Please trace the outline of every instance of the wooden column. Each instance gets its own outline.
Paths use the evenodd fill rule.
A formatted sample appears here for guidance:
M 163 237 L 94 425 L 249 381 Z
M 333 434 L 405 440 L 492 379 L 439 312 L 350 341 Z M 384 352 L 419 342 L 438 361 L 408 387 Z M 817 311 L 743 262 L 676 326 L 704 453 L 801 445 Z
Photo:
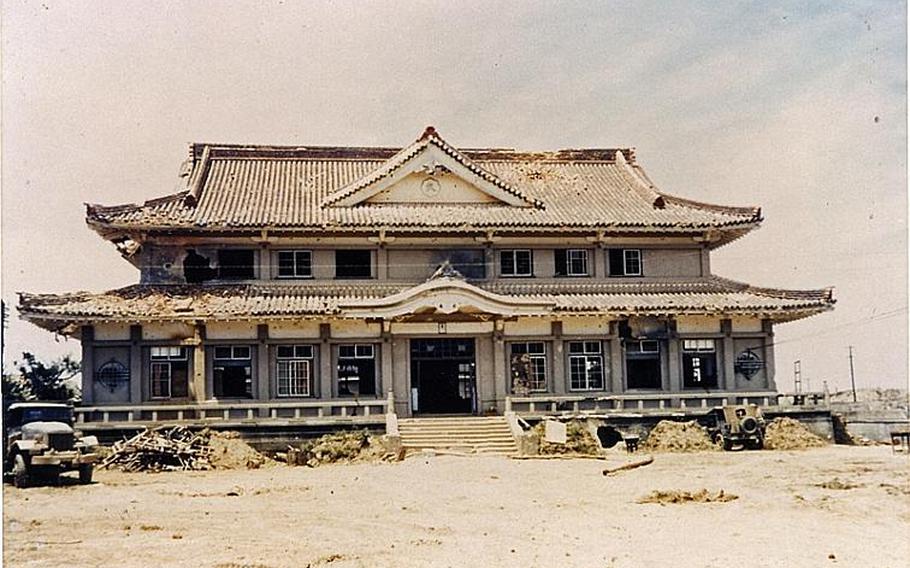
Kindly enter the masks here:
M 143 384 L 143 368 L 141 342 L 142 338 L 142 325 L 130 325 L 130 404 L 138 404 L 142 402 Z
M 502 320 L 494 320 L 494 331 L 492 335 L 493 349 L 493 396 L 496 401 L 497 407 L 501 407 L 505 397 L 511 393 L 511 379 L 505 364 L 506 359 Z
M 668 384 L 667 384 L 669 392 L 679 392 L 683 390 L 683 385 L 680 352 L 680 342 L 678 336 L 675 319 L 667 323 L 669 332 L 667 341 L 668 349 Z
M 619 322 L 615 321 L 610 321 L 610 335 L 613 337 L 609 340 L 611 376 L 611 392 L 618 394 L 624 393 L 623 382 L 623 374 L 624 362 L 621 339 L 618 333 L 618 328 Z
M 551 333 L 553 336 L 553 342 L 551 359 L 552 361 L 552 371 L 551 384 L 549 390 L 555 394 L 560 395 L 564 395 L 567 391 L 568 379 L 566 375 L 566 360 L 562 335 L 563 326 L 561 321 L 555 321 L 551 323 Z
M 390 390 L 394 390 L 393 369 L 393 350 L 392 337 L 390 332 L 385 330 L 386 322 L 382 322 L 383 329 L 381 337 L 380 354 L 380 366 L 379 389 L 376 396 L 382 396 L 387 395 Z
M 320 360 L 319 389 L 317 396 L 323 399 L 329 399 L 334 398 L 332 384 L 334 375 L 332 363 L 331 344 L 329 343 L 330 333 L 330 324 L 326 323 L 320 323 Z
M 776 390 L 775 369 L 773 324 L 771 320 L 765 319 L 762 323 L 765 336 L 763 343 L 764 351 L 763 355 L 765 367 L 765 372 L 768 390 Z
M 81 365 L 82 387 L 82 399 L 84 404 L 89 405 L 94 402 L 94 372 L 95 368 L 94 357 L 94 326 L 86 325 L 81 327 L 81 338 L 82 356 Z
M 734 351 L 734 344 L 732 336 L 732 321 L 729 319 L 721 319 L 721 330 L 723 334 L 723 376 L 719 384 L 724 390 L 733 390 L 736 388 L 735 374 L 735 366 L 734 366 L 736 354 Z
M 267 324 L 259 324 L 257 327 L 257 356 L 256 389 L 254 396 L 260 401 L 268 401 L 271 397 L 271 388 L 269 348 L 267 342 L 269 335 L 269 328 Z M 260 409 L 260 416 L 268 417 L 268 409 Z
M 206 332 L 205 324 L 198 323 L 194 326 L 193 347 L 193 370 L 191 386 L 191 397 L 197 402 L 202 402 L 207 399 L 206 382 L 205 336 Z

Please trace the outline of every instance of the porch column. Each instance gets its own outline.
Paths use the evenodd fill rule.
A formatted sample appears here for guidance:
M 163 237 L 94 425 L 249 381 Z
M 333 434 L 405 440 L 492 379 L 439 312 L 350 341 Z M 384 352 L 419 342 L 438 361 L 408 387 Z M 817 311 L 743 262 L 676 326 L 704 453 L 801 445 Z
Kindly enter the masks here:
M 320 323 L 320 336 L 321 340 L 320 347 L 320 357 L 319 390 L 317 394 L 318 398 L 327 399 L 333 398 L 332 382 L 333 378 L 333 373 L 331 353 L 331 344 L 329 343 L 330 333 L 330 324 L 326 323 Z
M 563 395 L 567 393 L 567 382 L 564 347 L 564 343 L 562 337 L 562 330 L 563 326 L 561 321 L 555 321 L 551 323 L 551 333 L 553 337 L 552 372 L 552 385 L 550 389 L 554 394 Z
M 257 327 L 257 336 L 258 340 L 257 349 L 257 372 L 256 383 L 257 387 L 255 395 L 258 400 L 262 401 L 266 401 L 270 399 L 270 368 L 269 353 L 267 341 L 269 334 L 269 328 L 267 324 L 259 324 Z M 264 417 L 268 417 L 268 409 L 263 407 L 260 411 L 260 416 Z
M 93 402 L 94 396 L 93 397 L 94 371 L 95 367 L 93 349 L 94 351 L 94 326 L 86 325 L 81 327 L 81 337 L 82 357 L 81 366 L 82 388 L 82 399 L 84 404 L 89 405 Z
M 668 390 L 671 392 L 682 392 L 682 374 L 680 364 L 680 343 L 678 338 L 673 333 L 668 340 L 668 372 L 669 386 Z
M 773 325 L 771 320 L 766 319 L 762 321 L 763 329 L 766 333 L 763 344 L 764 350 L 763 357 L 764 355 L 765 372 L 768 389 L 776 391 L 774 345 L 774 340 Z
M 611 338 L 609 341 L 611 374 L 611 393 L 620 394 L 624 391 L 623 384 L 623 371 L 624 365 L 621 339 L 618 334 L 618 321 L 610 321 L 610 332 Z
M 494 331 L 492 335 L 493 349 L 493 395 L 496 401 L 497 406 L 500 406 L 500 401 L 504 401 L 505 397 L 511 393 L 510 378 L 508 375 L 505 363 L 506 356 L 503 333 L 504 323 L 502 320 L 498 319 L 494 321 Z
M 193 372 L 190 383 L 190 398 L 196 402 L 202 402 L 206 400 L 206 383 L 205 379 L 206 373 L 204 339 L 205 341 L 205 325 L 201 323 L 197 323 L 194 327 L 193 342 L 193 357 L 192 366 Z
M 393 347 L 391 333 L 385 329 L 389 324 L 386 322 L 382 322 L 383 329 L 381 334 L 380 357 L 380 363 L 381 367 L 379 381 L 380 390 L 376 394 L 380 396 L 386 395 L 390 390 L 394 391 L 395 387 L 393 377 Z M 394 409 L 389 410 L 394 411 Z
M 142 325 L 130 325 L 130 404 L 138 404 L 142 402 L 142 394 L 143 370 L 141 345 L 142 335 Z
M 732 321 L 729 319 L 721 319 L 721 330 L 723 334 L 723 380 L 718 382 L 724 390 L 735 390 L 736 386 L 734 365 L 735 361 L 734 344 L 732 336 Z

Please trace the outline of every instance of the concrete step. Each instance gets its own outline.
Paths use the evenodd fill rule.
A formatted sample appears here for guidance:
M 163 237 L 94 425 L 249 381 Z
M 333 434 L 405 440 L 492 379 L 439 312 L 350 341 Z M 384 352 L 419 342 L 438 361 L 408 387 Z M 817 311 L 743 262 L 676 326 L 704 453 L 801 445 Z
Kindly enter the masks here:
M 502 454 L 512 454 L 517 452 L 517 446 L 507 422 L 503 417 L 446 417 L 444 418 L 419 418 L 403 419 L 398 422 L 402 445 L 409 448 L 430 449 L 454 449 L 471 452 Z

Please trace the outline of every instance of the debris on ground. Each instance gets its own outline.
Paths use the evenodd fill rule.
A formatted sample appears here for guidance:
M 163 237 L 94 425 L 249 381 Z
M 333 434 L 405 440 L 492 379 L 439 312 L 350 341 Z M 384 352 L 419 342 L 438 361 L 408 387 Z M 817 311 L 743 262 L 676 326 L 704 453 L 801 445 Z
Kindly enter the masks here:
M 843 481 L 837 478 L 833 478 L 835 479 L 815 484 L 816 487 L 832 490 L 849 490 L 864 487 L 864 485 L 851 483 L 847 481 Z
M 588 429 L 584 421 L 578 420 L 572 420 L 566 424 L 566 444 L 546 442 L 545 437 L 546 424 L 544 420 L 534 427 L 534 431 L 540 438 L 539 453 L 544 455 L 563 454 L 574 454 L 593 455 L 599 453 L 601 448 L 598 441 Z
M 654 458 L 652 457 L 645 458 L 647 459 L 628 463 L 618 466 L 612 468 L 608 468 L 603 470 L 603 475 L 608 476 L 614 474 L 618 472 L 629 470 L 648 465 L 654 462 Z
M 384 448 L 380 440 L 370 435 L 366 429 L 362 431 L 345 431 L 324 435 L 316 439 L 304 441 L 298 448 L 289 447 L 286 456 L 288 465 L 305 465 L 311 467 L 327 464 L 360 461 L 379 461 L 397 459 L 401 459 L 401 452 L 391 452 Z
M 789 417 L 777 417 L 767 425 L 765 435 L 765 448 L 773 450 L 783 450 L 802 449 L 826 446 L 826 441 L 811 432 L 805 425 Z
M 681 422 L 662 420 L 652 429 L 645 440 L 641 443 L 641 447 L 649 451 L 670 452 L 716 451 L 720 449 L 717 445 L 712 442 L 705 428 L 700 425 L 695 421 Z
M 638 499 L 636 503 L 643 504 L 647 503 L 666 504 L 696 503 L 729 502 L 738 499 L 737 495 L 726 493 L 722 490 L 714 494 L 710 493 L 707 489 L 702 489 L 694 492 L 672 490 L 664 491 L 656 490 L 645 496 Z
M 117 442 L 111 447 L 108 455 L 101 462 L 100 467 L 120 469 L 127 472 L 150 471 L 195 470 L 257 468 L 272 462 L 240 439 L 238 434 L 230 432 L 222 433 L 209 430 L 195 431 L 182 426 L 163 426 L 151 430 L 147 429 L 127 440 Z

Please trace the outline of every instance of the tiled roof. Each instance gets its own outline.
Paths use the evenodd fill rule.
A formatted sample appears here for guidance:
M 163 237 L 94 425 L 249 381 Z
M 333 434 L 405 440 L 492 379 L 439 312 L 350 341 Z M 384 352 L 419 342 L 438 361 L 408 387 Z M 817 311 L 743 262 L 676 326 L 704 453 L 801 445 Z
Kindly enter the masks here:
M 761 220 L 760 209 L 716 206 L 673 197 L 656 190 L 629 149 L 562 150 L 553 152 L 521 152 L 497 149 L 453 149 L 433 132 L 430 137 L 411 146 L 433 142 L 486 180 L 534 206 L 520 207 L 497 203 L 375 203 L 340 206 L 334 203 L 376 176 L 386 175 L 408 152 L 387 148 L 351 148 L 197 145 L 192 148 L 193 166 L 186 172 L 187 190 L 137 205 L 104 206 L 88 205 L 87 222 L 102 233 L 135 230 L 230 231 L 321 232 L 363 232 L 381 229 L 412 232 L 557 231 L 602 231 L 620 233 L 686 232 L 697 233 L 713 230 L 722 233 L 721 241 L 727 241 L 755 227 Z
M 344 317 L 342 307 L 363 298 L 383 298 L 410 288 L 413 284 L 395 283 L 376 283 L 336 285 L 268 283 L 255 284 L 188 286 L 162 286 L 136 285 L 104 293 L 81 292 L 56 295 L 21 294 L 19 309 L 22 317 L 42 327 L 58 331 L 69 325 L 96 322 L 128 322 L 186 320 L 265 320 L 289 318 L 335 316 Z M 795 291 L 757 288 L 722 278 L 713 277 L 688 281 L 558 284 L 520 283 L 502 282 L 478 284 L 478 288 L 517 299 L 554 302 L 554 315 L 594 313 L 618 316 L 637 314 L 674 314 L 758 315 L 780 321 L 790 321 L 830 309 L 834 303 L 831 290 Z

